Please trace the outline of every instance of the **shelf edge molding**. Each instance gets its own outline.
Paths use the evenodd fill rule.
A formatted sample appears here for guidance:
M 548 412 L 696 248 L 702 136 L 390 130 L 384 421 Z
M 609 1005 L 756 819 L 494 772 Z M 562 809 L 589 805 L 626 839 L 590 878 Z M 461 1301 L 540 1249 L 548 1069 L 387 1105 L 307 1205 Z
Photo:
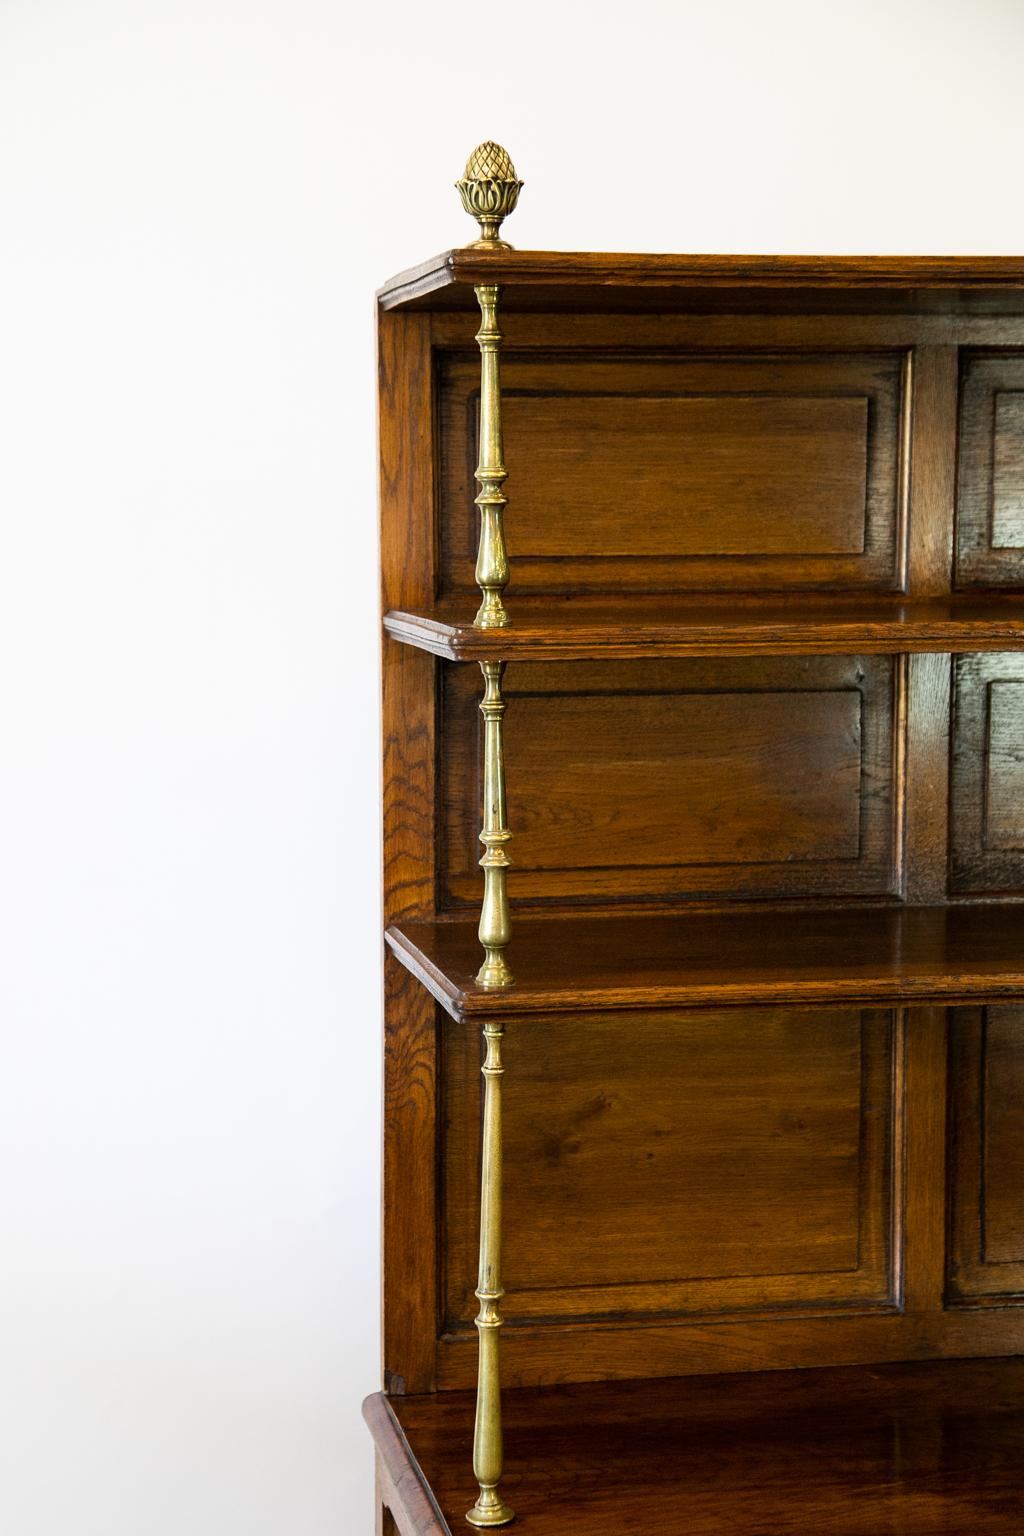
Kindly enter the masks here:
M 985 608 L 969 599 L 893 606 L 889 612 L 880 604 L 824 616 L 791 600 L 769 612 L 749 612 L 724 601 L 719 614 L 707 606 L 688 614 L 684 608 L 646 613 L 642 604 L 620 605 L 599 615 L 555 604 L 548 619 L 534 617 L 528 607 L 508 629 L 481 631 L 470 618 L 456 618 L 448 610 L 431 613 L 390 610 L 383 618 L 384 631 L 392 639 L 450 661 L 623 659 L 757 655 L 965 653 L 1024 649 L 1024 600 L 1001 597 L 989 600 Z

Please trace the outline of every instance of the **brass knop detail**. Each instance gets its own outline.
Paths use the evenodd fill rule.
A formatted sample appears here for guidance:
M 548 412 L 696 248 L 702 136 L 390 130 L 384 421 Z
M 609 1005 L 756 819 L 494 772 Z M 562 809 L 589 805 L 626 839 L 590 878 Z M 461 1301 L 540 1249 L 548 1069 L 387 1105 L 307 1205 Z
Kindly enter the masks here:
M 465 209 L 480 224 L 481 238 L 471 243 L 473 248 L 496 250 L 512 248 L 498 236 L 502 220 L 516 208 L 523 182 L 517 178 L 511 158 L 503 147 L 492 141 L 484 141 L 469 156 L 462 179 L 455 183 Z

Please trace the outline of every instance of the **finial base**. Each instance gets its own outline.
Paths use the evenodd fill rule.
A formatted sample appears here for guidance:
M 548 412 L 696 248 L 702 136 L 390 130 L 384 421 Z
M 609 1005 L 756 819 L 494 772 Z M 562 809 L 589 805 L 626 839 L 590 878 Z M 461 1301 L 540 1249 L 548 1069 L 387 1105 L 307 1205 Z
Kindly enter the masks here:
M 494 1487 L 487 1488 L 481 1485 L 478 1500 L 466 1515 L 466 1521 L 478 1528 L 493 1528 L 507 1524 L 515 1518 L 514 1511 L 504 1503 Z

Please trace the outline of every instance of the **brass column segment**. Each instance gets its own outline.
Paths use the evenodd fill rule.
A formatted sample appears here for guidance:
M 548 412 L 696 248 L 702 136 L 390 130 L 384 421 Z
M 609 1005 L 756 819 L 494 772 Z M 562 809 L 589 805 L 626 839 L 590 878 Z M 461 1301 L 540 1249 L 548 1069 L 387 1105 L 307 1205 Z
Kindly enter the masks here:
M 499 1359 L 500 1302 L 504 1294 L 501 1283 L 502 1130 L 501 1083 L 503 1068 L 501 1059 L 502 1023 L 488 1021 L 484 1026 L 486 1053 L 482 1068 L 484 1087 L 479 1273 L 476 1294 L 480 1304 L 476 1322 L 479 1340 L 479 1354 L 473 1468 L 480 1488 L 476 1502 L 465 1517 L 472 1525 L 485 1528 L 504 1525 L 514 1518 L 514 1513 L 504 1502 L 497 1488 L 503 1471 L 503 1443 L 501 1417 Z
M 514 980 L 503 953 L 511 936 L 511 922 L 507 888 L 507 871 L 511 864 L 507 849 L 511 836 L 507 821 L 503 744 L 503 717 L 506 706 L 500 686 L 506 664 L 495 661 L 480 662 L 486 687 L 479 707 L 484 719 L 483 785 L 483 823 L 479 838 L 485 850 L 479 862 L 484 874 L 484 891 L 478 934 L 486 955 L 476 978 L 480 986 L 488 988 L 509 987 Z
M 499 355 L 502 338 L 498 325 L 497 312 L 500 289 L 497 285 L 481 285 L 474 288 L 483 321 L 476 337 L 481 353 L 481 383 L 479 437 L 479 463 L 474 474 L 481 487 L 474 501 L 480 510 L 480 533 L 475 577 L 482 592 L 482 601 L 473 623 L 479 628 L 503 628 L 511 622 L 503 603 L 502 593 L 510 578 L 503 528 L 503 510 L 508 501 L 501 488 L 508 475 L 503 463 Z

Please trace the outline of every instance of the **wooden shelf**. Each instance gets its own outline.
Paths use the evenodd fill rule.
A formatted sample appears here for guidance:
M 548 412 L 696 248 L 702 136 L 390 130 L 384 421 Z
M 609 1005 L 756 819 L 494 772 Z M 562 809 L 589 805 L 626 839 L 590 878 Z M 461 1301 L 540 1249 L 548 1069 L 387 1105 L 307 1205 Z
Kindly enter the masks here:
M 1024 259 L 1017 257 L 931 257 L 666 255 L 641 253 L 585 253 L 459 248 L 442 253 L 391 278 L 377 293 L 381 309 L 474 307 L 473 285 L 500 283 L 504 289 L 503 308 L 537 307 L 621 312 L 646 308 L 832 309 L 849 312 L 917 307 L 1012 314 L 1024 310 Z
M 791 1536 L 797 1532 L 828 1532 L 835 1536 L 1018 1536 L 1024 1525 L 1024 1359 L 1004 1359 L 592 1384 L 509 1392 L 504 1399 L 507 1468 L 502 1487 L 524 1536 L 618 1536 L 622 1532 L 658 1532 L 665 1536 Z M 460 1532 L 476 1490 L 471 1471 L 473 1395 L 460 1393 L 418 1398 L 370 1398 L 364 1408 L 384 1469 L 384 1480 L 405 1529 L 429 1536 Z
M 481 958 L 475 922 L 441 920 L 390 927 L 385 938 L 397 957 L 453 1017 L 613 1008 L 853 1001 L 865 1004 L 943 1003 L 1024 995 L 1024 904 L 982 906 L 796 909 L 784 911 L 608 917 L 531 918 L 516 922 L 508 955 L 516 985 L 505 990 L 483 990 L 473 980 Z
M 474 627 L 475 600 L 468 598 L 424 612 L 390 611 L 383 621 L 388 635 L 449 660 L 513 659 L 566 660 L 594 658 L 917 652 L 965 652 L 1007 650 L 1024 646 L 1024 595 L 966 594 L 924 601 L 873 595 L 858 597 L 798 593 L 765 600 L 740 596 L 603 599 L 589 597 L 508 599 L 513 622 L 509 629 L 484 631 Z

